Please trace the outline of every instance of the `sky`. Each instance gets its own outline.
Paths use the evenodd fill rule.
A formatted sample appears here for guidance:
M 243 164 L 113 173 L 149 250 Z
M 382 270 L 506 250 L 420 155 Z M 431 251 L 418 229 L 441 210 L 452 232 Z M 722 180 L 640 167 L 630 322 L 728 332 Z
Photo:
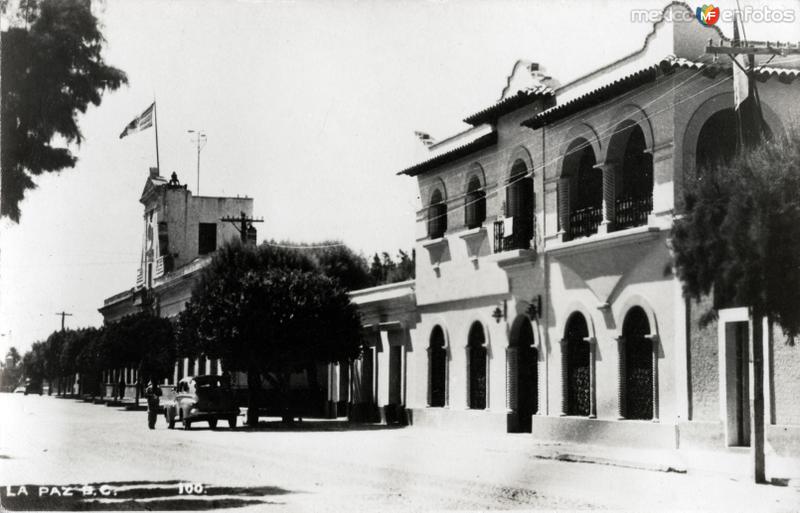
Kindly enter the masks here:
M 310 242 L 337 238 L 366 255 L 383 251 L 410 250 L 414 243 L 414 213 L 419 207 L 415 180 L 395 173 L 424 157 L 425 150 L 412 134 L 419 129 L 441 139 L 466 128 L 461 119 L 496 102 L 517 59 L 536 61 L 562 84 L 639 49 L 652 24 L 631 21 L 631 9 L 665 7 L 666 1 L 406 1 L 108 0 L 96 6 L 106 40 L 105 61 L 127 72 L 129 85 L 105 96 L 101 105 L 78 117 L 86 141 L 74 150 L 79 159 L 75 168 L 37 179 L 39 187 L 24 199 L 20 224 L 0 221 L 0 353 L 12 345 L 23 351 L 61 326 L 60 310 L 74 314 L 65 320 L 68 328 L 100 325 L 102 299 L 134 286 L 141 248 L 143 207 L 138 201 L 150 167 L 155 165 L 155 132 L 151 129 L 119 140 L 123 127 L 156 99 L 161 175 L 173 172 L 197 194 L 196 153 L 188 129 L 203 130 L 208 136 L 200 158 L 200 195 L 252 196 L 255 216 L 266 219 L 259 227 L 259 240 L 270 238 Z M 751 23 L 746 28 L 751 39 L 800 41 L 798 23 Z M 800 21 L 800 0 L 769 1 L 770 9 L 791 9 Z M 735 0 L 715 2 L 722 10 L 735 8 Z M 743 8 L 763 6 L 755 0 L 740 0 Z M 729 23 L 719 22 L 725 34 L 733 34 Z

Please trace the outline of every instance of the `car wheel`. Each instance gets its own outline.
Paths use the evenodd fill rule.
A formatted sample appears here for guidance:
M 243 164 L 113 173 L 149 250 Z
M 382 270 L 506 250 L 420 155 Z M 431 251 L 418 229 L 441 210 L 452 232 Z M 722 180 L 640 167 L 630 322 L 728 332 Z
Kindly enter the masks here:
M 228 419 L 229 427 L 232 429 L 236 427 L 237 423 L 237 417 L 235 416 L 233 416 Z
M 217 419 L 210 419 L 208 422 L 210 428 L 212 429 L 216 429 L 217 425 Z

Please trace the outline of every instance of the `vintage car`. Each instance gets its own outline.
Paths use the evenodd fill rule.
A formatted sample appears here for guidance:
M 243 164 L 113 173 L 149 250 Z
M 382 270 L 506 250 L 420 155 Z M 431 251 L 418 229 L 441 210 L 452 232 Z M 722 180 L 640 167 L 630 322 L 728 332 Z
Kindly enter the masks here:
M 225 379 L 217 375 L 203 375 L 183 378 L 176 384 L 174 398 L 165 398 L 164 405 L 164 413 L 169 429 L 174 428 L 176 421 L 180 421 L 185 429 L 190 429 L 192 423 L 196 421 L 207 421 L 212 429 L 216 428 L 218 419 L 227 420 L 231 429 L 236 426 L 239 409 L 236 405 L 233 393 Z

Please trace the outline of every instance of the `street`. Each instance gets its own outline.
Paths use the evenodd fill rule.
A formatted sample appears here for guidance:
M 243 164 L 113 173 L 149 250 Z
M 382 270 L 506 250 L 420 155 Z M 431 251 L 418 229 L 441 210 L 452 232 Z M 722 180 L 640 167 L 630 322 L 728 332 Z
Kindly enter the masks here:
M 154 432 L 147 429 L 146 414 L 53 397 L 0 394 L 0 482 L 5 506 L 28 505 L 28 509 L 135 510 L 202 510 L 231 508 L 237 511 L 282 511 L 568 509 L 735 511 L 800 511 L 800 490 L 791 487 L 759 486 L 718 476 L 669 473 L 536 459 L 528 448 L 534 444 L 527 435 L 468 435 L 414 428 L 391 429 L 380 426 L 346 426 L 343 422 L 307 421 L 290 429 L 268 422 L 264 429 L 209 430 L 202 422 L 190 431 L 168 430 L 161 416 Z M 93 503 L 79 504 L 85 499 L 63 496 L 63 485 L 105 487 L 114 493 L 96 494 Z M 20 485 L 25 485 L 30 498 L 20 499 Z

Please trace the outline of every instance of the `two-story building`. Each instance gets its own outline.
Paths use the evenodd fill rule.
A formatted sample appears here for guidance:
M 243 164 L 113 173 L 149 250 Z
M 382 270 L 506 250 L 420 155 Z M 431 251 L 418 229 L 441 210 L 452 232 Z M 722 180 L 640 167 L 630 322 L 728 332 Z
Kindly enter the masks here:
M 684 300 L 670 250 L 670 233 L 689 179 L 700 165 L 733 156 L 738 144 L 731 63 L 705 53 L 709 40 L 731 43 L 717 28 L 705 26 L 692 17 L 689 6 L 676 2 L 667 6 L 640 49 L 564 85 L 547 76 L 537 64 L 521 61 L 515 65 L 498 102 L 464 119 L 469 128 L 431 147 L 429 158 L 399 172 L 416 179 L 423 205 L 417 216 L 416 323 L 407 318 L 396 340 L 408 340 L 398 359 L 404 363 L 405 405 L 415 424 L 499 431 L 531 431 L 536 438 L 666 448 L 691 446 L 722 447 L 748 444 L 748 368 L 746 311 L 721 311 L 718 323 L 700 327 L 701 307 Z M 779 330 L 767 330 L 765 386 L 768 393 L 768 440 L 777 453 L 796 449 L 800 440 L 800 352 L 784 343 Z M 800 121 L 800 67 L 790 59 L 779 57 L 756 68 L 764 121 L 773 135 L 780 135 Z M 392 368 L 391 350 L 387 362 L 377 365 Z
M 123 317 L 146 309 L 161 317 L 174 318 L 182 311 L 204 266 L 209 263 L 214 252 L 226 242 L 241 237 L 239 225 L 221 220 L 244 217 L 253 218 L 253 199 L 245 197 L 224 197 L 194 196 L 185 184 L 180 183 L 175 172 L 169 180 L 159 175 L 157 168 L 151 168 L 140 199 L 144 207 L 141 258 L 134 287 L 106 299 L 100 310 L 106 323 L 117 321 Z M 176 362 L 173 380 L 176 381 L 187 375 L 214 373 L 220 372 L 219 362 L 201 357 Z M 112 397 L 111 387 L 122 377 L 132 391 L 138 377 L 135 369 L 120 369 L 106 372 L 107 395 Z M 257 233 L 252 224 L 247 227 L 247 239 L 255 241 Z

